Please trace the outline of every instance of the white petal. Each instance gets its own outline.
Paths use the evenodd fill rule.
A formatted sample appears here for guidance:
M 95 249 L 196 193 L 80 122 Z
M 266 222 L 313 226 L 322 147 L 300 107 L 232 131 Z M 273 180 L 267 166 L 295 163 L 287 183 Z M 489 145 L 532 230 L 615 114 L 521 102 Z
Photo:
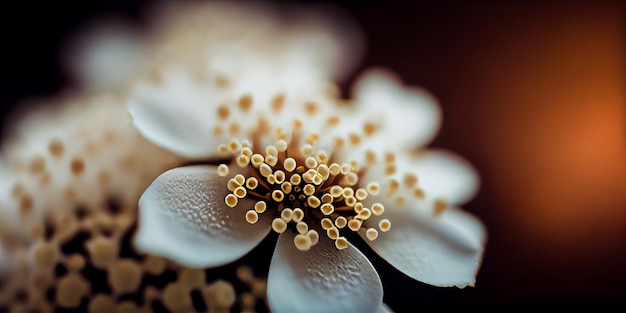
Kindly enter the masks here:
M 140 134 L 153 143 L 180 156 L 190 158 L 206 158 L 216 153 L 218 142 L 212 138 L 213 131 L 216 124 L 215 114 L 219 97 L 207 86 L 198 86 L 189 77 L 175 73 L 168 73 L 162 85 L 139 84 L 129 102 L 129 112 L 133 118 L 133 122 Z
M 384 303 L 382 303 L 382 304 L 377 312 L 378 313 L 393 313 L 393 311 Z
M 357 110 L 366 110 L 371 116 L 371 120 L 376 123 L 382 123 L 382 128 L 379 136 L 383 135 L 394 143 L 416 147 L 427 145 L 436 135 L 441 123 L 441 113 L 440 108 L 435 98 L 425 90 L 414 86 L 405 87 L 399 78 L 390 71 L 379 68 L 373 68 L 362 74 L 355 86 L 354 95 L 357 105 Z
M 247 253 L 267 235 L 271 227 L 268 215 L 262 214 L 256 224 L 252 225 L 245 221 L 245 212 L 253 207 L 254 201 L 246 198 L 240 199 L 238 207 L 232 208 L 225 205 L 224 200 L 227 190 L 227 178 L 218 177 L 215 166 L 191 166 L 172 169 L 160 175 L 146 190 L 139 200 L 139 225 L 135 240 L 138 250 L 169 258 L 183 265 L 194 267 L 206 267 L 222 265 L 235 260 Z
M 376 312 L 381 305 L 383 294 L 382 285 L 378 275 L 369 260 L 351 244 L 345 250 L 339 250 L 334 246 L 334 242 L 325 237 L 320 237 L 319 243 L 307 251 L 299 251 L 294 245 L 293 241 L 294 235 L 290 230 L 279 236 L 278 242 L 272 260 L 268 276 L 268 302 L 272 311 L 276 313 L 286 312 L 290 313 L 301 312 L 323 312 L 327 313 L 336 312 Z
M 392 211 L 391 218 L 391 229 L 386 233 L 381 232 L 378 238 L 373 241 L 366 240 L 375 251 L 392 265 L 407 275 L 422 282 L 438 286 L 453 286 L 462 287 L 474 285 L 476 275 L 481 264 L 486 238 L 486 231 L 480 221 L 471 215 L 458 209 L 450 208 L 437 216 L 415 210 L 406 209 L 402 210 L 388 210 L 384 212 Z
M 426 196 L 432 199 L 441 199 L 452 205 L 460 205 L 465 203 L 472 199 L 478 191 L 480 183 L 478 174 L 471 164 L 457 154 L 441 149 L 429 149 L 419 153 L 416 158 L 408 160 L 410 163 L 405 166 L 400 163 L 397 167 L 401 169 L 406 169 L 417 174 L 419 185 L 425 192 Z

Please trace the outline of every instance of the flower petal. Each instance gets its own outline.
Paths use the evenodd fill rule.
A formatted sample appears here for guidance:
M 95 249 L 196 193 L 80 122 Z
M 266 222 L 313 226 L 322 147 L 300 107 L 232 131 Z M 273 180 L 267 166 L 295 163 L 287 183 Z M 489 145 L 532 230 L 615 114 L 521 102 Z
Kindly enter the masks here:
M 436 135 L 441 123 L 441 113 L 440 108 L 435 98 L 425 90 L 417 87 L 405 87 L 401 81 L 395 74 L 388 70 L 380 68 L 372 68 L 362 74 L 355 85 L 354 95 L 357 105 L 356 110 L 369 112 L 371 121 L 375 124 L 383 123 L 381 131 L 378 136 L 383 135 L 388 139 L 393 140 L 393 144 L 400 144 L 412 147 L 426 146 Z
M 422 282 L 437 286 L 453 286 L 462 287 L 474 285 L 476 275 L 481 263 L 486 239 L 486 230 L 480 221 L 471 215 L 457 208 L 448 208 L 438 215 L 429 214 L 417 210 L 403 209 L 393 210 L 389 209 L 385 211 L 391 219 L 392 227 L 388 232 L 380 233 L 379 237 L 373 241 L 366 240 L 375 251 L 392 265 L 407 275 Z M 364 234 L 360 233 L 365 239 Z
M 393 311 L 384 303 L 382 303 L 382 304 L 377 312 L 378 313 L 393 313 Z
M 215 166 L 189 166 L 172 169 L 160 175 L 146 190 L 139 200 L 139 227 L 134 241 L 139 250 L 169 258 L 183 265 L 193 267 L 206 267 L 222 265 L 235 260 L 244 255 L 259 243 L 271 231 L 270 220 L 266 215 L 260 215 L 257 224 L 251 225 L 245 219 L 245 213 L 255 203 L 248 199 L 240 199 L 238 206 L 231 208 L 225 205 L 224 199 L 227 192 L 227 178 L 219 177 Z
M 432 199 L 441 199 L 452 205 L 460 205 L 465 203 L 472 199 L 479 190 L 479 175 L 472 165 L 460 156 L 452 152 L 441 149 L 428 149 L 419 153 L 415 159 L 411 159 L 406 166 L 399 164 L 397 168 L 405 168 L 416 174 L 418 178 L 420 187 L 425 191 L 426 196 Z
M 163 79 L 167 80 L 162 84 L 139 84 L 129 102 L 129 112 L 133 118 L 133 122 L 139 133 L 156 145 L 183 157 L 192 158 L 205 158 L 216 153 L 218 142 L 211 140 L 216 120 L 215 113 L 219 99 L 209 86 L 197 86 L 190 77 L 169 71 Z
M 268 302 L 272 311 L 277 313 L 284 312 L 376 312 L 382 303 L 383 293 L 382 284 L 377 273 L 367 258 L 351 244 L 345 250 L 338 250 L 330 239 L 321 236 L 318 244 L 307 251 L 299 251 L 294 245 L 293 241 L 294 235 L 290 230 L 279 236 L 278 242 L 272 260 L 268 276 Z

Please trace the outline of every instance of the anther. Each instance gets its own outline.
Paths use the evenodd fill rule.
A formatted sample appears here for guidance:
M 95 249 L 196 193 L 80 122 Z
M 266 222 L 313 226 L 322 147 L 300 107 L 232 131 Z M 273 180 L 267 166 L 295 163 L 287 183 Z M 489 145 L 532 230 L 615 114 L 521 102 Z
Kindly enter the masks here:
M 281 189 L 285 195 L 291 193 L 292 189 L 292 184 L 288 182 L 283 182 L 281 185 Z
M 333 213 L 334 211 L 334 207 L 333 205 L 329 203 L 324 203 L 326 204 L 322 204 L 322 205 L 320 208 L 321 212 L 325 215 L 329 215 Z
M 347 219 L 345 217 L 341 216 L 340 216 L 335 219 L 335 226 L 340 229 L 344 228 L 347 224 Z
M 301 176 L 298 174 L 294 174 L 290 177 L 290 181 L 293 186 L 296 186 L 300 184 L 301 182 Z
M 281 219 L 287 223 L 292 221 L 293 217 L 293 210 L 289 208 L 286 208 L 281 211 Z
M 245 218 L 247 222 L 251 224 L 255 224 L 258 220 L 258 213 L 254 210 L 250 210 L 246 212 Z
M 276 179 L 276 183 L 280 183 L 284 182 L 285 178 L 286 178 L 285 173 L 281 170 L 276 170 L 274 173 L 274 175 Z
M 316 245 L 319 241 L 319 235 L 317 231 L 312 229 L 311 229 L 307 232 L 306 236 L 307 235 L 311 241 L 311 246 L 312 246 Z
M 317 197 L 313 196 L 309 196 L 307 199 L 307 203 L 310 207 L 315 208 L 319 207 L 321 203 L 321 202 Z
M 371 212 L 368 208 L 364 208 L 357 214 L 356 218 L 364 220 L 370 219 L 368 218 L 371 217 Z
M 267 177 L 272 174 L 272 169 L 268 164 L 264 163 L 260 165 L 259 170 L 260 174 L 265 177 Z
M 311 240 L 308 236 L 301 234 L 299 234 L 294 237 L 294 244 L 298 250 L 305 251 L 309 250 L 311 246 Z
M 384 219 L 379 222 L 379 229 L 384 232 L 386 232 L 390 230 L 391 226 L 391 224 L 389 220 L 388 219 Z
M 243 155 L 238 156 L 236 159 L 237 164 L 242 168 L 243 168 L 249 165 L 250 161 L 250 159 L 248 156 L 241 154 Z
M 341 236 L 343 237 L 338 237 L 335 242 L 335 246 L 340 250 L 346 249 L 348 246 L 348 242 L 345 237 Z
M 349 229 L 353 231 L 357 231 L 361 228 L 362 224 L 362 221 L 358 219 L 351 219 L 347 224 Z
M 303 191 L 305 195 L 310 196 L 314 194 L 315 192 L 315 188 L 312 184 L 308 184 L 304 186 Z
M 327 229 L 327 235 L 330 239 L 335 240 L 339 237 L 339 233 L 338 229 L 334 226 L 331 226 L 331 227 Z
M 240 186 L 234 178 L 230 178 L 227 184 L 227 186 L 228 190 L 232 192 L 237 188 L 240 187 Z
M 228 176 L 229 168 L 226 164 L 220 164 L 217 169 L 217 172 L 220 177 L 225 177 L 227 174 Z
M 384 212 L 384 207 L 382 204 L 378 203 L 374 203 L 371 207 L 371 210 L 374 215 L 379 216 L 383 214 Z
M 253 154 L 253 152 L 249 146 L 245 146 L 243 147 L 242 148 L 240 152 L 242 156 L 243 155 L 244 155 L 250 158 Z
M 328 166 L 325 164 L 320 164 L 317 169 L 317 172 L 318 174 L 324 181 L 328 179 L 330 175 L 330 172 Z
M 327 230 L 333 227 L 333 223 L 331 219 L 329 218 L 323 218 L 320 222 L 322 229 Z
M 355 193 L 355 198 L 356 196 L 357 200 L 362 201 L 367 198 L 368 193 L 367 192 L 364 188 L 358 188 Z
M 366 188 L 368 192 L 368 193 L 375 196 L 379 194 L 380 188 L 379 184 L 375 182 L 372 182 L 368 184 Z
M 313 146 L 309 144 L 306 144 L 302 146 L 301 149 L 300 148 L 302 154 L 307 157 L 312 155 L 314 154 L 314 150 Z
M 264 161 L 264 157 L 260 154 L 253 154 L 251 157 L 251 161 L 252 165 L 256 168 L 258 168 L 262 165 Z
M 354 207 L 357 203 L 357 201 L 355 197 L 345 197 L 344 200 L 346 205 L 350 207 Z
M 287 150 L 288 146 L 287 142 L 286 141 L 281 139 L 282 140 L 277 141 L 275 145 L 276 148 L 278 152 L 283 152 Z
M 272 193 L 272 199 L 277 202 L 281 202 L 284 198 L 284 193 L 282 191 L 278 190 L 274 190 Z
M 283 233 L 287 228 L 287 224 L 283 219 L 279 218 L 275 218 L 272 222 L 272 229 L 277 233 Z
M 305 222 L 299 221 L 296 225 L 296 230 L 301 234 L 305 234 L 308 230 L 308 226 Z
M 245 182 L 245 176 L 242 175 L 242 174 L 239 174 L 235 175 L 234 179 L 237 183 L 238 184 L 240 185 L 238 186 L 242 186 Z
M 245 197 L 247 194 L 247 192 L 245 188 L 240 186 L 241 187 L 236 188 L 233 192 L 233 193 L 236 197 L 241 199 Z
M 378 236 L 378 232 L 377 230 L 373 228 L 368 228 L 366 232 L 366 237 L 371 241 L 375 240 Z
M 335 185 L 331 187 L 330 192 L 331 196 L 335 198 L 339 198 L 343 193 L 343 189 L 341 186 Z
M 258 180 L 254 177 L 249 177 L 246 181 L 246 187 L 251 190 L 255 190 L 258 185 Z
M 225 202 L 228 206 L 232 208 L 236 206 L 238 202 L 238 200 L 236 196 L 232 194 L 228 194 L 225 198 Z
M 304 217 L 304 212 L 303 210 L 299 208 L 294 208 L 293 211 L 292 220 L 297 223 L 302 221 Z
M 265 212 L 265 211 L 267 207 L 266 203 L 263 201 L 259 201 L 254 205 L 254 209 L 257 213 L 261 213 Z
M 283 163 L 284 168 L 289 172 L 293 172 L 295 169 L 297 164 L 294 158 L 286 158 Z
M 334 163 L 329 166 L 329 170 L 330 174 L 334 176 L 338 175 L 341 171 L 341 167 L 336 163 Z
M 241 149 L 241 146 L 239 141 L 235 139 L 233 139 L 228 143 L 228 147 L 232 153 L 237 152 Z
M 305 165 L 309 168 L 312 169 L 317 167 L 317 162 L 315 158 L 313 157 L 307 157 L 305 161 Z

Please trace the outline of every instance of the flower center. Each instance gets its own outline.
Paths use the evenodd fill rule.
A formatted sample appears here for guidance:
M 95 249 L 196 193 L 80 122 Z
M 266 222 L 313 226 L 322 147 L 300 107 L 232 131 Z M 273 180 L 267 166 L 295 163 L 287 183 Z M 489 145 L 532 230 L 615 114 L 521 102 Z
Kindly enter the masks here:
M 284 233 L 290 226 L 298 233 L 294 239 L 295 246 L 300 250 L 308 250 L 319 241 L 318 229 L 325 230 L 327 238 L 333 239 L 338 250 L 348 248 L 348 243 L 342 231 L 364 231 L 368 240 L 376 240 L 379 231 L 387 232 L 391 225 L 388 219 L 382 219 L 378 224 L 378 228 L 369 228 L 363 225 L 373 215 L 378 216 L 384 213 L 384 206 L 377 202 L 366 208 L 362 201 L 370 195 L 377 195 L 380 190 L 379 184 L 373 181 L 363 188 L 359 183 L 360 171 L 357 162 L 341 163 L 334 162 L 326 151 L 315 149 L 313 145 L 316 137 L 314 134 L 307 143 L 299 147 L 282 139 L 266 147 L 264 153 L 254 150 L 252 144 L 246 141 L 240 143 L 234 139 L 227 145 L 219 147 L 221 150 L 228 149 L 234 153 L 236 163 L 240 168 L 249 168 L 249 176 L 237 174 L 228 181 L 229 194 L 225 198 L 225 203 L 230 207 L 236 207 L 242 198 L 252 198 L 256 200 L 255 205 L 246 212 L 246 220 L 252 224 L 257 223 L 259 214 L 275 214 L 271 228 L 278 233 Z M 229 169 L 228 165 L 222 163 L 218 168 L 218 176 L 228 176 Z

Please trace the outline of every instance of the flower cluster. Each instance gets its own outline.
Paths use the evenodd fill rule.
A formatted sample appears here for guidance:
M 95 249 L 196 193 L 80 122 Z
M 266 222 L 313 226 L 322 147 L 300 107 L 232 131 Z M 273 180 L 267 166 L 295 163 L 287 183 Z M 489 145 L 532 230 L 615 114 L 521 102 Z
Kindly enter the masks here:
M 147 79 L 137 84 L 128 104 L 136 128 L 144 137 L 160 147 L 193 161 L 194 165 L 170 169 L 153 181 L 139 200 L 139 226 L 135 239 L 138 248 L 193 267 L 216 267 L 238 260 L 252 250 L 273 230 L 278 236 L 268 275 L 268 305 L 273 312 L 335 312 L 345 311 L 366 312 L 383 310 L 383 290 L 379 276 L 369 260 L 350 241 L 364 240 L 384 259 L 410 277 L 437 286 L 466 286 L 474 284 L 485 244 L 485 231 L 480 221 L 457 207 L 472 198 L 478 187 L 478 177 L 472 166 L 451 151 L 424 148 L 436 134 L 440 123 L 440 110 L 433 97 L 422 89 L 406 86 L 392 73 L 383 69 L 372 69 L 360 75 L 349 98 L 342 98 L 329 72 L 321 74 L 310 67 L 297 67 L 262 47 L 237 52 L 249 57 L 253 55 L 262 70 L 236 71 L 236 62 L 223 60 L 222 67 L 201 67 L 200 75 L 175 62 L 162 69 L 158 81 Z M 300 60 L 311 60 L 324 50 L 301 51 Z M 283 73 L 312 79 L 288 82 Z M 206 58 L 208 64 L 221 49 L 216 47 Z M 294 42 L 283 42 L 282 50 L 290 50 Z M 259 40 L 251 31 L 252 42 Z
M 58 114 L 35 114 L 17 125 L 18 135 L 3 150 L 0 208 L 2 225 L 0 233 L 0 307 L 39 309 L 60 308 L 121 309 L 222 311 L 236 308 L 252 312 L 260 299 L 274 312 L 385 312 L 382 281 L 369 259 L 353 243 L 364 242 L 389 264 L 413 279 L 437 286 L 474 286 L 487 236 L 481 221 L 459 208 L 478 192 L 479 176 L 468 162 L 448 150 L 426 148 L 439 129 L 442 115 L 434 97 L 421 88 L 407 86 L 392 72 L 379 68 L 367 70 L 354 83 L 350 94 L 345 98 L 337 84 L 358 62 L 363 38 L 348 18 L 325 7 L 316 11 L 294 7 L 286 9 L 261 3 L 188 2 L 158 4 L 142 41 L 121 41 L 132 60 L 132 70 L 100 65 L 112 60 L 86 52 L 74 66 L 91 90 Z M 235 277 L 249 285 L 248 291 L 235 290 L 235 285 L 208 274 L 211 268 L 221 268 L 241 259 L 269 236 L 277 237 L 266 280 L 255 278 L 248 267 L 239 267 Z

